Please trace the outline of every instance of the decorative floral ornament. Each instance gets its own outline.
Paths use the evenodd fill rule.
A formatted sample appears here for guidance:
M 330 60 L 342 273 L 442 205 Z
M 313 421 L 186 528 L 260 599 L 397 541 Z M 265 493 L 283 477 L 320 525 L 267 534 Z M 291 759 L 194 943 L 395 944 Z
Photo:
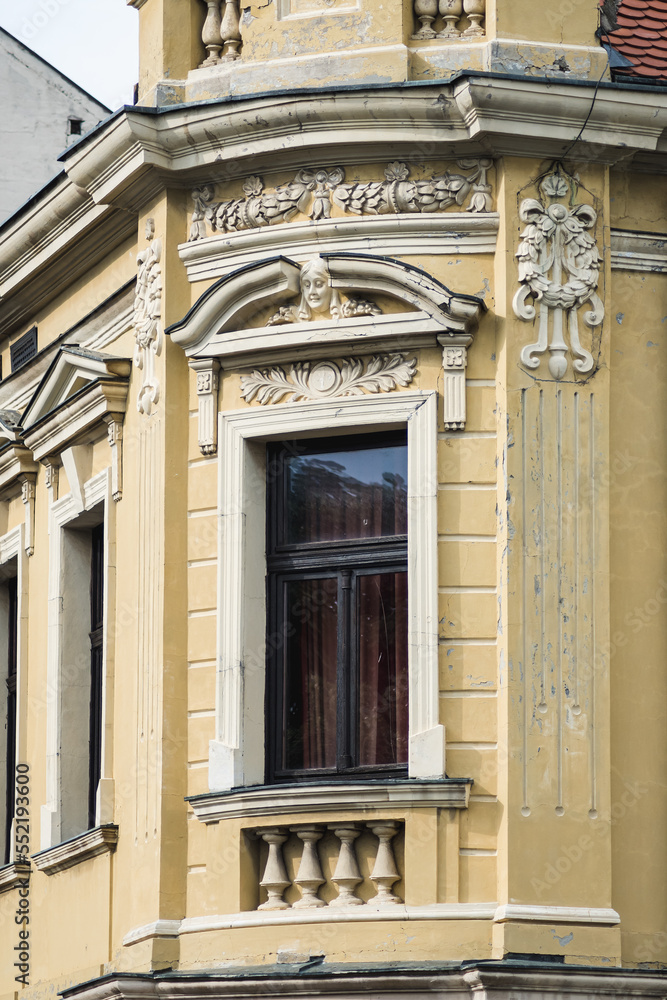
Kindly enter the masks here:
M 410 384 L 416 372 L 416 358 L 406 360 L 405 355 L 397 354 L 373 356 L 365 367 L 361 359 L 347 359 L 338 364 L 332 361 L 295 363 L 290 370 L 289 377 L 281 367 L 253 371 L 249 376 L 241 377 L 241 394 L 247 403 L 256 398 L 260 405 L 276 402 L 289 394 L 288 402 L 358 395 L 394 390 L 398 385 L 405 387 Z
M 597 222 L 597 214 L 591 206 L 583 204 L 570 208 L 555 199 L 563 199 L 571 188 L 562 174 L 556 172 L 546 177 L 539 186 L 545 200 L 525 199 L 521 204 L 519 214 L 522 221 L 528 224 L 521 235 L 521 241 L 516 256 L 519 261 L 519 287 L 513 299 L 514 313 L 522 320 L 533 321 L 538 313 L 535 303 L 539 303 L 539 325 L 538 340 L 522 349 L 520 356 L 523 365 L 532 371 L 539 367 L 541 355 L 549 351 L 549 373 L 558 381 L 565 376 L 568 366 L 568 349 L 574 355 L 573 368 L 579 374 L 588 375 L 594 368 L 594 357 L 579 343 L 578 310 L 588 301 L 593 309 L 585 313 L 582 319 L 591 329 L 601 324 L 604 317 L 604 306 L 596 291 L 599 279 L 600 257 L 595 241 L 589 232 Z M 564 313 L 567 318 L 569 348 L 564 336 Z M 549 343 L 549 324 L 550 314 L 552 318 L 551 339 Z
M 494 162 L 489 158 L 459 160 L 457 165 L 469 173 L 462 174 L 447 170 L 430 178 L 411 180 L 409 165 L 400 161 L 393 161 L 385 167 L 383 180 L 346 183 L 343 167 L 301 169 L 290 182 L 266 192 L 261 176 L 249 177 L 243 185 L 244 197 L 225 202 L 213 202 L 213 188 L 208 185 L 195 189 L 192 194 L 195 206 L 191 222 L 190 241 L 205 238 L 207 223 L 212 232 L 234 232 L 292 221 L 300 213 L 315 222 L 331 218 L 332 203 L 348 214 L 367 215 L 438 212 L 451 208 L 462 208 L 470 195 L 470 200 L 465 210 L 471 213 L 485 213 L 493 210 L 492 191 L 487 175 Z

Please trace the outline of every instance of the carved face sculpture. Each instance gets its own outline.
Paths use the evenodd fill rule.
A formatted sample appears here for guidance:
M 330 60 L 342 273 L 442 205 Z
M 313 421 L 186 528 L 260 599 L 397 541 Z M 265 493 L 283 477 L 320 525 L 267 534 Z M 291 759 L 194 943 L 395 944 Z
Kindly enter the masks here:
M 320 258 L 305 264 L 301 272 L 300 281 L 302 295 L 299 310 L 299 317 L 303 319 L 310 319 L 314 316 L 337 317 L 340 301 L 338 293 L 331 286 L 329 273 L 324 262 Z

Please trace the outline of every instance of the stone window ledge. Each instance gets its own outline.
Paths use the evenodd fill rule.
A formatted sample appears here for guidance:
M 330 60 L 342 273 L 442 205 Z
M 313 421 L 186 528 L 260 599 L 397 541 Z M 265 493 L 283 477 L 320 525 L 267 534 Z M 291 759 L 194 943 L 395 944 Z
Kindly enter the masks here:
M 19 887 L 29 878 L 31 871 L 31 867 L 29 863 L 23 862 L 15 862 L 0 867 L 0 893 Z
M 248 818 L 333 811 L 339 814 L 344 811 L 371 813 L 379 809 L 406 810 L 416 808 L 467 808 L 472 779 L 396 779 L 381 781 L 355 781 L 348 783 L 307 783 L 249 787 L 220 792 L 211 792 L 187 798 L 198 818 L 205 823 L 214 823 L 224 819 Z
M 62 843 L 33 855 L 32 860 L 36 869 L 49 875 L 65 870 L 81 862 L 103 854 L 115 851 L 118 839 L 118 826 L 110 824 L 95 828 Z

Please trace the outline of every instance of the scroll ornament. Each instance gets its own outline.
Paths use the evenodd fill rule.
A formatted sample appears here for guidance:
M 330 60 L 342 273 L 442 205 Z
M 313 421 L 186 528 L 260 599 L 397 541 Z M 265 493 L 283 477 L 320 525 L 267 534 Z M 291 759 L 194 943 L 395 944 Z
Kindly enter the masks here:
M 154 370 L 154 358 L 161 353 L 162 343 L 161 316 L 162 278 L 160 261 L 162 252 L 161 239 L 153 239 L 154 231 L 152 220 L 148 220 L 145 237 L 150 241 L 148 246 L 137 255 L 138 271 L 134 303 L 135 348 L 134 363 L 143 373 L 143 381 L 138 393 L 137 408 L 141 413 L 150 414 L 152 407 L 159 400 L 160 388 Z
M 594 369 L 594 360 L 590 352 L 583 348 L 579 340 L 578 310 L 588 301 L 593 309 L 584 313 L 583 320 L 590 329 L 600 325 L 604 317 L 604 306 L 596 292 L 601 264 L 598 248 L 590 232 L 597 220 L 597 214 L 591 206 L 583 204 L 570 208 L 561 201 L 570 191 L 570 185 L 563 175 L 557 172 L 547 176 L 539 186 L 545 200 L 526 199 L 521 203 L 519 215 L 526 224 L 516 256 L 519 261 L 519 287 L 513 299 L 513 307 L 518 319 L 534 321 L 539 306 L 539 329 L 537 341 L 524 347 L 520 355 L 522 364 L 531 371 L 539 367 L 541 355 L 548 351 L 550 355 L 548 365 L 551 376 L 558 381 L 564 377 L 568 368 L 568 345 L 565 339 L 563 319 L 566 315 L 570 352 L 574 355 L 573 368 L 576 373 L 586 375 Z M 548 335 L 551 317 L 551 341 Z
M 416 358 L 409 360 L 402 354 L 372 356 L 366 366 L 361 359 L 345 359 L 339 364 L 331 361 L 295 363 L 287 375 L 282 367 L 253 371 L 249 376 L 241 377 L 241 394 L 247 403 L 256 398 L 261 405 L 277 402 L 289 395 L 288 402 L 360 395 L 392 390 L 399 386 L 408 386 L 414 377 L 416 369 Z
M 207 237 L 207 223 L 213 232 L 236 232 L 291 221 L 300 213 L 315 221 L 331 218 L 332 202 L 349 215 L 375 215 L 438 212 L 453 206 L 462 207 L 470 197 L 466 212 L 483 213 L 492 211 L 491 187 L 488 182 L 488 172 L 493 164 L 491 159 L 464 159 L 458 161 L 458 167 L 471 173 L 463 174 L 448 171 L 424 180 L 411 180 L 409 165 L 398 161 L 389 164 L 384 172 L 384 180 L 379 181 L 344 183 L 345 173 L 343 167 L 300 170 L 291 182 L 267 192 L 260 176 L 248 177 L 243 186 L 244 198 L 216 203 L 214 187 L 205 185 L 193 191 L 194 209 L 191 222 L 189 240 L 194 241 Z

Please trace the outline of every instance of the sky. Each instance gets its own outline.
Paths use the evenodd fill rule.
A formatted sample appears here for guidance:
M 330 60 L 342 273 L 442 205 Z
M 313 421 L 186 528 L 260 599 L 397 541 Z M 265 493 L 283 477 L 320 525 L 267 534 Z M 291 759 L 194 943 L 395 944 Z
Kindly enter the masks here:
M 0 25 L 112 110 L 133 102 L 133 90 L 138 78 L 138 11 L 126 5 L 125 0 L 17 0 L 0 0 Z

